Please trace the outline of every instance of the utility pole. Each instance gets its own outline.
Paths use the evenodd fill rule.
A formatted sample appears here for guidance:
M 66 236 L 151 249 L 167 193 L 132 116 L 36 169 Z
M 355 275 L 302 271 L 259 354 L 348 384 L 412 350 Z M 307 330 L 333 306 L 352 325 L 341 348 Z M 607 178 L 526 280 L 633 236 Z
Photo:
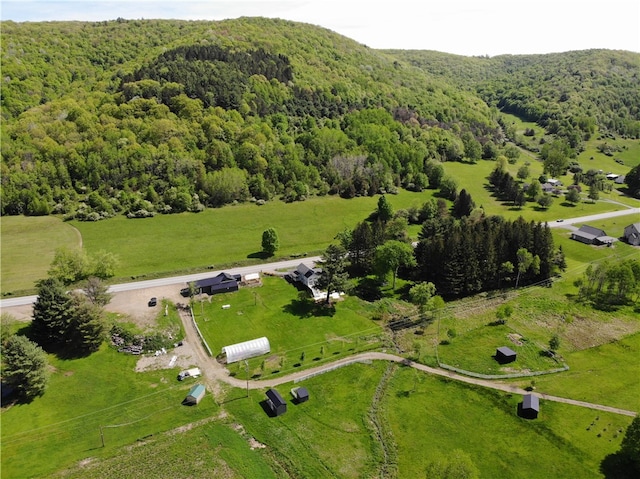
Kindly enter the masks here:
M 248 362 L 246 359 L 244 360 L 246 371 L 246 396 L 248 399 L 249 395 L 249 369 Z

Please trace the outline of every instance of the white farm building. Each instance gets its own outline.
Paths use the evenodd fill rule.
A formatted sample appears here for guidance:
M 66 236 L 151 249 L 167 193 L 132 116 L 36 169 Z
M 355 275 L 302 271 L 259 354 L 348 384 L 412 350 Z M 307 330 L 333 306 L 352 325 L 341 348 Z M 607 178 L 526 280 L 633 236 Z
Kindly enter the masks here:
M 231 345 L 222 348 L 222 353 L 226 355 L 226 360 L 227 364 L 262 355 L 270 352 L 270 345 L 268 339 L 265 337 L 261 337 L 256 339 Z

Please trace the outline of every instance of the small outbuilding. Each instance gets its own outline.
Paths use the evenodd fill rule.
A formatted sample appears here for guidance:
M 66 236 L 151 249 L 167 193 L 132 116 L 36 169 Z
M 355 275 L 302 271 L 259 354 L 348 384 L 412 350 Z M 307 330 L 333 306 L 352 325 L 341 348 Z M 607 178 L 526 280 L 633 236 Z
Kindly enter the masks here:
M 539 405 L 539 399 L 537 395 L 532 394 L 528 394 L 523 396 L 523 401 L 518 404 L 518 416 L 528 419 L 536 419 L 538 416 L 540 408 Z
M 299 387 L 291 389 L 291 394 L 293 397 L 294 402 L 297 404 L 308 401 L 309 397 L 309 395 L 308 390 L 304 387 Z
M 229 364 L 246 359 L 266 354 L 270 352 L 270 343 L 266 337 L 262 337 L 256 339 L 223 347 L 221 352 L 226 355 L 226 363 Z
M 267 404 L 272 413 L 276 416 L 279 416 L 287 412 L 287 406 L 286 402 L 278 392 L 278 391 L 274 389 L 270 389 L 266 392 L 267 400 Z
M 515 361 L 517 357 L 517 353 L 509 348 L 504 346 L 496 349 L 495 359 L 501 364 L 505 364 L 510 363 Z
M 201 384 L 196 384 L 198 385 L 193 386 L 184 400 L 183 403 L 193 405 L 197 404 L 204 398 L 206 391 L 205 387 Z

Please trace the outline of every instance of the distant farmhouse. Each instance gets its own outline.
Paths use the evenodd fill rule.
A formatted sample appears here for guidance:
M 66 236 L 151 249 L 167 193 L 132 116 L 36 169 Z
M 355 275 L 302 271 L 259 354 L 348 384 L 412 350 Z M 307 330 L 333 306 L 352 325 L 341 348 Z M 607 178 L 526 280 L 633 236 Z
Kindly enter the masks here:
M 571 239 L 587 244 L 594 245 L 610 245 L 617 240 L 613 237 L 607 236 L 603 230 L 587 225 L 583 225 L 578 230 L 571 233 Z
M 640 221 L 627 226 L 624 230 L 624 238 L 627 243 L 634 246 L 640 246 Z

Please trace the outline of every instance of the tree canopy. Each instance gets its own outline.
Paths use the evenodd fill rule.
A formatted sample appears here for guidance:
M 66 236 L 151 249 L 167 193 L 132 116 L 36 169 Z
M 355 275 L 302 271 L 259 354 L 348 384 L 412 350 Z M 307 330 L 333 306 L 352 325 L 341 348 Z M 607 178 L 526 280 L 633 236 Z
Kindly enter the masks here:
M 12 335 L 3 346 L 3 381 L 14 389 L 19 399 L 27 402 L 44 393 L 49 379 L 47 355 L 38 345 L 24 336 L 18 335 Z

